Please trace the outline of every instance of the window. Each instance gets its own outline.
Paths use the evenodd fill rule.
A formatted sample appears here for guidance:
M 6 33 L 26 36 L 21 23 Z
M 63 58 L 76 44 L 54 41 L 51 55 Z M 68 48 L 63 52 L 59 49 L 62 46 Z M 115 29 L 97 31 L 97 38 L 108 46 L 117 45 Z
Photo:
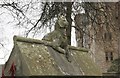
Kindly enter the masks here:
M 113 52 L 105 52 L 105 55 L 106 61 L 112 61 L 113 59 Z
M 110 59 L 112 62 L 113 58 L 113 54 L 114 53 L 110 52 Z
M 109 32 L 105 33 L 104 34 L 104 39 L 107 40 L 111 40 L 112 38 L 112 34 Z
M 105 52 L 106 61 L 108 61 L 108 52 Z

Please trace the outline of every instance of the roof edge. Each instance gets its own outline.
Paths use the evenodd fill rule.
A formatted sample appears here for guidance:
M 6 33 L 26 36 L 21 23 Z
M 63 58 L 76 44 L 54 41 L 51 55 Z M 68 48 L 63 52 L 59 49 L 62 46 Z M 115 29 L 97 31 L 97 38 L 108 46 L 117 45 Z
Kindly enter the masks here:
M 69 46 L 69 47 L 71 50 L 75 50 L 84 52 L 88 52 L 89 50 L 85 48 L 77 47 L 73 46 Z
M 44 44 L 46 46 L 51 46 L 52 48 L 51 42 L 50 42 L 43 40 L 34 39 L 30 38 L 22 37 L 16 35 L 13 37 L 14 43 L 15 45 L 17 41 L 22 42 L 33 43 L 40 44 Z M 84 48 L 78 47 L 70 46 L 68 47 L 72 50 L 75 50 L 84 52 L 88 52 L 89 50 Z
M 35 39 L 29 38 L 18 36 L 15 35 L 13 38 L 14 42 L 18 41 L 21 42 L 34 43 L 40 44 L 44 44 L 44 41 L 42 40 Z

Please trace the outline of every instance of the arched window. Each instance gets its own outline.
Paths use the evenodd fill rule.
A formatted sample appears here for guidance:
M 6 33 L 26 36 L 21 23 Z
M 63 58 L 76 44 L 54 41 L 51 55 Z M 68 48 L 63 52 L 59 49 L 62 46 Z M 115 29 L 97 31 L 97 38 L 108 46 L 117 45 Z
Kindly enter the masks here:
M 106 41 L 110 41 L 112 39 L 112 35 L 111 32 L 106 32 L 108 33 L 104 33 L 104 38 Z

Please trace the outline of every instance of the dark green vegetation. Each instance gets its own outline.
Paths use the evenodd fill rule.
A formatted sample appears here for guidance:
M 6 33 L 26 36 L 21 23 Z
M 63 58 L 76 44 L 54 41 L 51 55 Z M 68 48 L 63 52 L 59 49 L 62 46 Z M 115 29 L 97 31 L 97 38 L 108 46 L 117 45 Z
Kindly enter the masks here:
M 120 73 L 120 58 L 113 60 L 111 67 L 108 69 L 108 72 L 115 72 Z

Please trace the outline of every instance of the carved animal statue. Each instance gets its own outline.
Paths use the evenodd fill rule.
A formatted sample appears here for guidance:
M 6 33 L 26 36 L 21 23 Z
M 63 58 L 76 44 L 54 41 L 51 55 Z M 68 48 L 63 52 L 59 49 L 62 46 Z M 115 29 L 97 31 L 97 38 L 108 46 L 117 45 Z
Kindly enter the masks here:
M 49 33 L 45 36 L 44 36 L 43 40 L 51 42 L 53 48 L 58 51 L 61 52 L 58 47 L 62 48 L 63 49 L 62 52 L 63 53 L 65 54 L 68 61 L 70 62 L 69 55 L 70 55 L 69 51 L 70 52 L 68 47 L 67 40 L 68 40 L 66 34 L 66 29 L 69 24 L 66 19 L 66 17 L 62 15 L 63 16 L 59 16 L 58 19 L 55 24 L 55 30 L 53 32 Z

